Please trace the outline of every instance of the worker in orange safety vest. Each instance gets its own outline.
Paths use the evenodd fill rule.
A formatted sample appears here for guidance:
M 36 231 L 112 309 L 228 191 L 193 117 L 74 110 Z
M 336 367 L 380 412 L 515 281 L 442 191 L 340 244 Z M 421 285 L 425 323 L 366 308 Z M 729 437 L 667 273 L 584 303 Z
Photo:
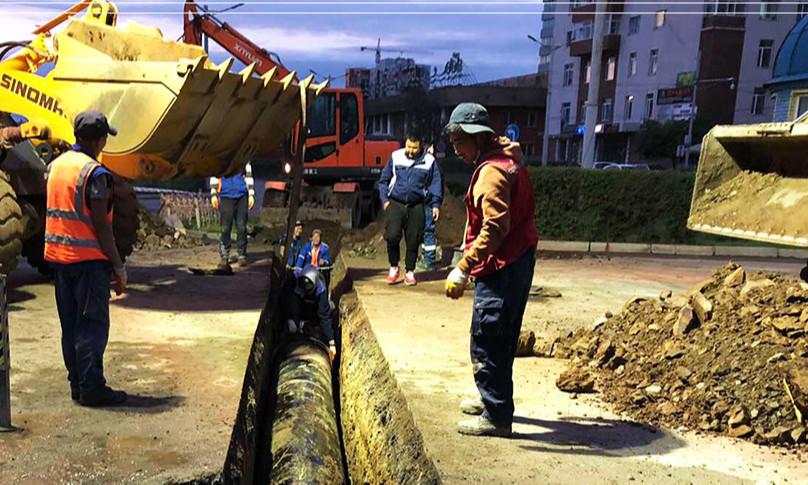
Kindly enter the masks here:
M 109 335 L 110 276 L 114 275 L 116 295 L 123 294 L 127 283 L 127 274 L 116 246 L 112 228 L 113 216 L 113 186 L 112 173 L 99 163 L 98 158 L 106 144 L 108 135 L 117 136 L 117 130 L 111 127 L 103 114 L 95 111 L 86 111 L 77 115 L 74 121 L 75 146 L 51 163 L 48 169 L 45 244 L 45 259 L 52 264 L 57 307 L 62 330 L 62 350 L 73 400 L 84 406 L 94 407 L 120 405 L 127 401 L 126 392 L 114 390 L 106 385 L 103 369 L 103 358 Z

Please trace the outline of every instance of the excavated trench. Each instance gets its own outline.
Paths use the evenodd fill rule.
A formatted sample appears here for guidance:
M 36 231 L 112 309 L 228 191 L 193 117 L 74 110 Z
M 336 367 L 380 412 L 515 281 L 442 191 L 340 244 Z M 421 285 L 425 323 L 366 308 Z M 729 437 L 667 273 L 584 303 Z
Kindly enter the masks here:
M 300 483 L 321 484 L 440 483 L 438 471 L 425 449 L 424 442 L 405 399 L 388 365 L 362 306 L 353 289 L 351 279 L 342 258 L 338 258 L 332 274 L 331 294 L 340 311 L 338 342 L 341 351 L 333 366 L 329 361 L 327 349 L 313 340 L 290 340 L 277 324 L 275 312 L 283 269 L 280 264 L 273 264 L 269 296 L 262 312 L 253 342 L 245 375 L 241 398 L 224 467 L 221 474 L 184 482 L 188 484 L 218 483 L 235 484 L 285 484 Z

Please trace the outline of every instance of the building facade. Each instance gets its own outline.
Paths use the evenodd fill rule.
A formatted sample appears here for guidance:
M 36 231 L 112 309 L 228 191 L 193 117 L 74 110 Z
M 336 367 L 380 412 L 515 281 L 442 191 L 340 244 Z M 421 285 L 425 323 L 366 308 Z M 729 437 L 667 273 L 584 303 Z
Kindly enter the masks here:
M 804 17 L 792 31 L 783 43 L 776 57 L 772 78 L 767 85 L 769 97 L 774 108 L 773 121 L 778 122 L 793 121 L 808 112 L 808 17 Z
M 701 8 L 689 3 L 666 2 L 656 7 L 645 2 L 623 0 L 608 3 L 599 91 L 596 160 L 601 161 L 630 162 L 639 160 L 638 145 L 639 134 L 648 121 L 688 120 L 693 109 L 694 84 L 698 84 L 697 113 L 711 124 L 756 123 L 772 120 L 773 105 L 766 93 L 765 83 L 770 79 L 777 50 L 801 16 L 798 12 L 808 12 L 808 1 L 798 5 L 763 2 L 753 5 L 741 0 L 706 0 Z M 545 0 L 545 13 L 542 23 L 542 62 L 549 75 L 548 128 L 550 161 L 580 164 L 583 138 L 583 112 L 590 81 L 595 4 L 588 0 L 559 4 Z

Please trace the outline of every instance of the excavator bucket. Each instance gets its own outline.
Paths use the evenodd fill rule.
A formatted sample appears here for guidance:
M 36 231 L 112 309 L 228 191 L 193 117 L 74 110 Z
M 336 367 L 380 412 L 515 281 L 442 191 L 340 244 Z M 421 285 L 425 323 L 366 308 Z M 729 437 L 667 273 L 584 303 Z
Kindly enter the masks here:
M 738 238 L 802 247 L 808 247 L 808 220 L 805 210 L 808 198 L 808 124 L 800 121 L 791 123 L 775 123 L 754 125 L 718 126 L 711 130 L 703 140 L 688 224 L 688 228 L 698 231 Z
M 300 117 L 302 104 L 313 101 L 326 84 L 312 85 L 311 78 L 298 82 L 292 73 L 279 81 L 271 70 L 261 77 L 254 76 L 252 64 L 240 72 L 231 72 L 232 59 L 215 66 L 201 47 L 164 39 L 158 29 L 132 24 L 122 29 L 75 18 L 55 39 L 58 57 L 53 70 L 45 77 L 18 71 L 1 71 L 3 84 L 9 84 L 21 99 L 17 103 L 28 102 L 38 106 L 17 110 L 3 106 L 7 111 L 31 113 L 48 122 L 57 137 L 72 141 L 72 118 L 85 109 L 95 109 L 106 114 L 119 135 L 109 138 L 103 154 L 103 163 L 127 178 L 142 180 L 234 174 L 258 153 L 277 145 L 288 137 Z

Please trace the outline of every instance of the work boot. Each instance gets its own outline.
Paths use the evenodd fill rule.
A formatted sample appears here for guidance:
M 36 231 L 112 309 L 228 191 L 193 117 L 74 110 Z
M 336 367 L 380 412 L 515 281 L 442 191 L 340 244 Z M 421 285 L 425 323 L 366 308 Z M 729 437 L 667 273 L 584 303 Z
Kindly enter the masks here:
M 72 385 L 71 383 L 71 399 L 77 403 L 80 399 L 80 393 L 78 385 Z
M 79 400 L 80 405 L 88 407 L 106 407 L 117 406 L 125 404 L 127 400 L 127 395 L 124 391 L 114 390 L 107 386 L 98 391 L 90 393 L 82 393 Z
M 247 260 L 246 256 L 239 256 L 237 262 L 239 267 L 246 267 L 248 263 L 247 264 Z
M 417 283 L 415 276 L 413 271 L 407 271 L 405 274 L 404 280 L 404 284 L 407 286 L 415 286 Z
M 399 267 L 391 267 L 388 274 L 387 279 L 387 283 L 391 285 L 396 284 L 398 281 L 400 271 Z
M 479 416 L 469 420 L 465 420 L 458 423 L 458 432 L 465 435 L 480 436 L 510 437 L 512 433 L 511 425 L 497 425 L 484 416 Z
M 218 269 L 225 270 L 229 270 L 230 268 L 230 264 L 227 256 L 222 256 L 218 265 Z
M 478 398 L 474 399 L 464 399 L 461 403 L 460 407 L 462 413 L 470 415 L 475 415 L 477 416 L 482 415 L 485 409 L 484 405 L 481 399 Z

